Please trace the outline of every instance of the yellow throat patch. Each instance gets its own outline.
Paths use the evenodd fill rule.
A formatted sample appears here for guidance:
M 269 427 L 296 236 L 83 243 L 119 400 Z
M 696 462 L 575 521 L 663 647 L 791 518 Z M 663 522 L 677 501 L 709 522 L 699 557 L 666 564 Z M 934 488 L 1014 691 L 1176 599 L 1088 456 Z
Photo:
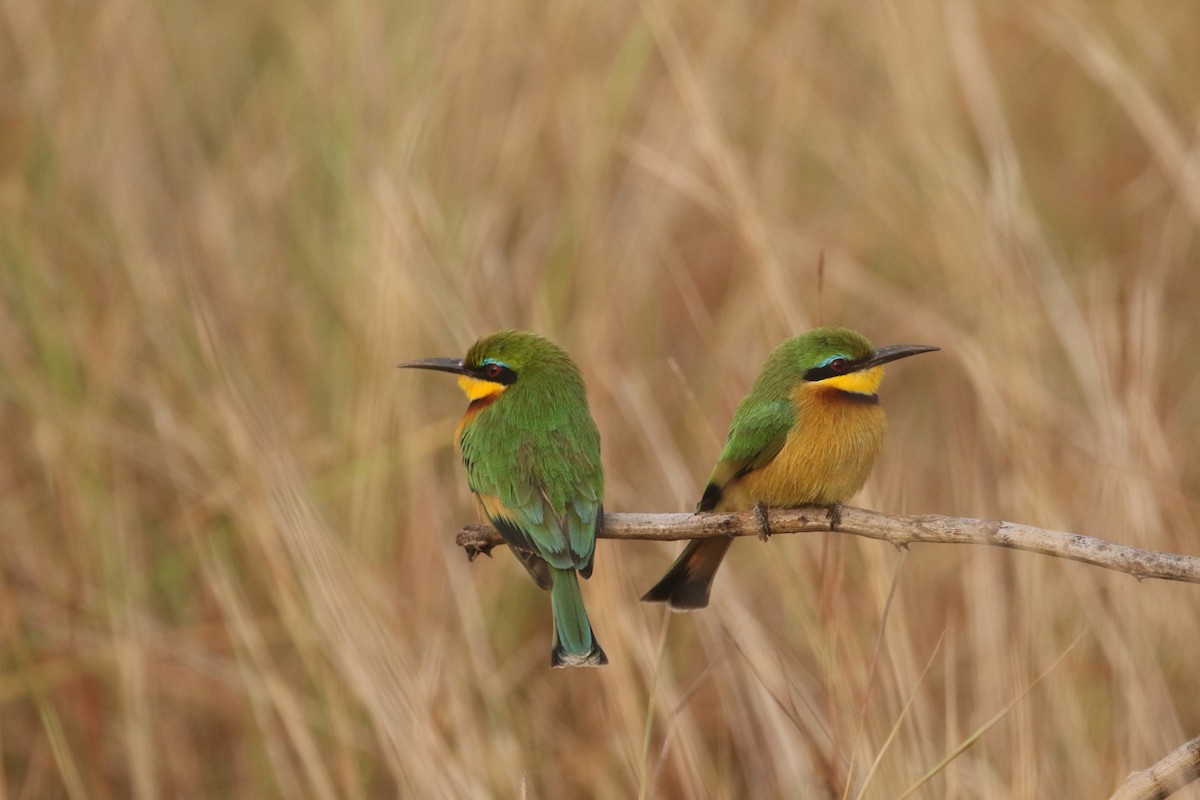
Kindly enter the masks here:
M 883 366 L 877 366 L 868 369 L 824 379 L 816 384 L 821 387 L 830 387 L 843 391 L 857 394 L 868 395 L 876 394 L 883 378 Z
M 471 402 L 501 394 L 507 387 L 503 384 L 495 382 L 477 379 L 466 375 L 459 375 L 458 384 Z

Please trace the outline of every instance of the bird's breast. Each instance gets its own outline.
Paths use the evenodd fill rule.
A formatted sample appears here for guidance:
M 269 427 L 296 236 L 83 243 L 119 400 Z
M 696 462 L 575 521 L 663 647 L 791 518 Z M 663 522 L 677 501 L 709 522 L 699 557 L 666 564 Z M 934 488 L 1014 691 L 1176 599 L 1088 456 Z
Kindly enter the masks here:
M 781 450 L 770 463 L 745 475 L 726 491 L 722 509 L 747 508 L 757 502 L 765 502 L 768 506 L 785 507 L 811 504 L 824 505 L 846 502 L 861 489 L 881 448 L 886 428 L 886 417 L 876 398 L 809 384 L 798 389 L 793 399 L 796 405 L 797 421 L 790 431 Z
M 454 441 L 461 450 L 463 433 L 471 426 L 476 423 L 476 419 L 481 412 L 501 397 L 502 392 L 495 392 L 472 399 L 456 428 Z

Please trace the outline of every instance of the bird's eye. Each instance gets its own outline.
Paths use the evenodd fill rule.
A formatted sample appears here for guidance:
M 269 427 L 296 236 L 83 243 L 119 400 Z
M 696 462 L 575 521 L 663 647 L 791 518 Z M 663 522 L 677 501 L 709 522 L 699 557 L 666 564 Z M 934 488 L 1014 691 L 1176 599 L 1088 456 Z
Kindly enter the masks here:
M 501 362 L 489 360 L 471 368 L 471 373 L 476 377 L 483 380 L 507 386 L 515 382 L 517 378 L 516 373 L 507 365 Z
M 828 363 L 827 368 L 834 373 L 841 373 L 845 371 L 848 365 L 846 359 L 842 358 L 836 358 Z

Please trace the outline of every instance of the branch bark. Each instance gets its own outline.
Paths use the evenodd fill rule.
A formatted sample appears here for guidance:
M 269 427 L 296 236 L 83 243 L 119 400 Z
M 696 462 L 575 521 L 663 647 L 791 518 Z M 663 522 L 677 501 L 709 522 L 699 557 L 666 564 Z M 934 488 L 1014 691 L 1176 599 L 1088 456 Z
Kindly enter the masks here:
M 833 527 L 829 510 L 823 507 L 770 510 L 767 515 L 772 535 L 832 531 L 887 541 L 900 548 L 916 543 L 971 544 L 997 546 L 1078 561 L 1131 575 L 1140 580 L 1148 578 L 1200 583 L 1200 557 L 1146 550 L 1123 545 L 1095 537 L 1002 521 L 932 515 L 916 516 L 894 516 L 852 507 L 842 507 L 837 525 Z M 606 513 L 601 538 L 617 540 L 649 540 L 666 541 L 731 536 L 757 536 L 761 531 L 754 511 L 726 513 L 672 514 Z M 1195 738 L 1145 770 L 1131 774 L 1110 800 L 1161 800 L 1200 776 L 1200 737 Z M 468 525 L 455 538 L 472 559 L 505 542 L 490 525 Z
M 894 516 L 852 507 L 842 507 L 838 524 L 833 527 L 829 510 L 822 506 L 793 509 L 771 509 L 767 516 L 772 535 L 832 531 L 886 541 L 903 548 L 916 543 L 978 544 L 1002 547 L 1073 560 L 1132 575 L 1139 580 L 1148 578 L 1200 583 L 1200 557 L 1138 549 L 1090 536 L 1001 521 L 931 515 L 919 516 Z M 649 540 L 666 541 L 729 536 L 757 536 L 761 531 L 755 512 L 674 514 L 606 513 L 600 537 L 615 540 Z M 1196 737 L 1144 771 L 1134 772 L 1109 800 L 1147 800 L 1164 798 L 1200 776 L 1200 737 Z M 505 542 L 489 525 L 468 525 L 455 538 L 472 559 Z
M 1110 800 L 1160 800 L 1200 777 L 1200 736 L 1181 746 L 1150 767 L 1142 771 L 1131 773 L 1123 785 L 1111 796 Z
M 1140 549 L 1085 535 L 1044 529 L 1005 521 L 939 516 L 896 516 L 845 506 L 835 529 L 832 525 L 829 510 L 821 506 L 768 511 L 771 534 L 790 534 L 833 531 L 886 541 L 903 548 L 916 543 L 980 544 L 1021 550 L 1077 561 L 1129 574 L 1140 580 L 1148 578 L 1200 583 L 1200 557 Z M 756 536 L 760 530 L 754 511 L 725 513 L 675 514 L 606 513 L 601 538 L 619 540 L 678 540 L 724 536 Z M 473 525 L 464 527 L 456 539 L 472 559 L 481 552 L 485 554 L 504 541 L 490 525 Z

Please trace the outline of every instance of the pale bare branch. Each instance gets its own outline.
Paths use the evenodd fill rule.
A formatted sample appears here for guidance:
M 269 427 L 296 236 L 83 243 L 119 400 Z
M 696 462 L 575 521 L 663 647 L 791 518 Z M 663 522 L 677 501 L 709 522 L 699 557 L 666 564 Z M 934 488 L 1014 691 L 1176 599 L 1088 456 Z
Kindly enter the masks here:
M 1184 744 L 1145 770 L 1130 774 L 1123 785 L 1111 796 L 1110 800 L 1160 800 L 1200 777 L 1200 736 Z
M 1200 583 L 1200 557 L 1161 552 L 1127 546 L 1086 535 L 1049 530 L 1011 522 L 931 515 L 917 516 L 894 516 L 852 507 L 842 507 L 837 532 L 887 541 L 902 547 L 917 543 L 970 544 L 998 546 L 1069 559 L 1129 574 L 1141 580 L 1148 578 Z M 758 536 L 760 529 L 753 511 L 731 513 L 675 514 L 607 513 L 601 538 L 620 540 L 678 540 L 724 536 Z M 768 522 L 773 535 L 831 531 L 830 512 L 821 506 L 792 509 L 771 509 Z M 466 526 L 455 540 L 473 556 L 504 543 L 497 532 L 487 525 Z

